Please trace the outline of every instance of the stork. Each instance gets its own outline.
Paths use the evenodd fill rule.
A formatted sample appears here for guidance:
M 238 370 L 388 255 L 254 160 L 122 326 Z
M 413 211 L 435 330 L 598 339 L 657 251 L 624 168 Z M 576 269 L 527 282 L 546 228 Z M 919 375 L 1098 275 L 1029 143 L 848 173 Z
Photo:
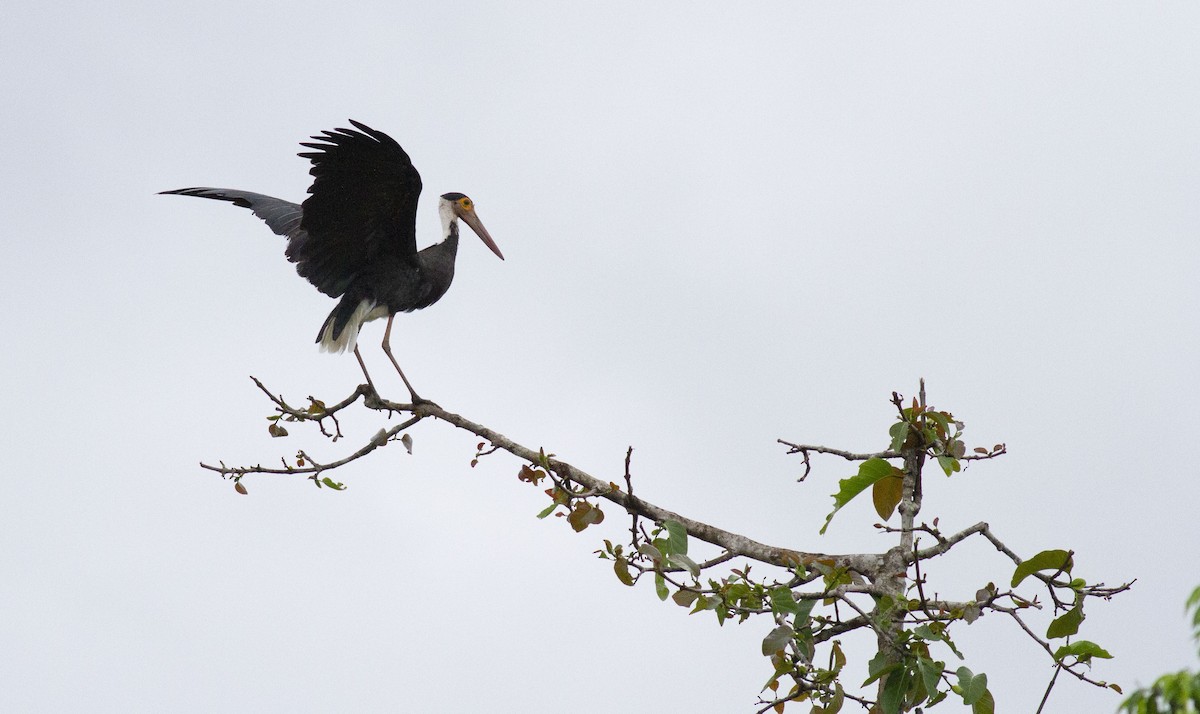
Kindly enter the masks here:
M 354 129 L 337 128 L 312 137 L 316 143 L 300 143 L 313 151 L 298 154 L 312 162 L 310 195 L 301 205 L 257 193 L 233 189 L 194 187 L 160 192 L 225 201 L 250 210 L 277 234 L 287 238 L 286 259 L 296 264 L 297 272 L 321 292 L 339 300 L 322 325 L 316 340 L 323 352 L 353 351 L 371 389 L 375 388 L 356 343 L 364 323 L 387 317 L 382 346 L 416 403 L 422 402 L 392 353 L 390 339 L 394 315 L 431 306 L 445 294 L 453 279 L 459 239 L 459 220 L 467 224 L 498 258 L 505 258 L 476 214 L 474 202 L 462 193 L 444 193 L 438 202 L 443 241 L 417 251 L 415 234 L 417 203 L 422 187 L 421 177 L 403 148 L 389 136 L 351 119 Z

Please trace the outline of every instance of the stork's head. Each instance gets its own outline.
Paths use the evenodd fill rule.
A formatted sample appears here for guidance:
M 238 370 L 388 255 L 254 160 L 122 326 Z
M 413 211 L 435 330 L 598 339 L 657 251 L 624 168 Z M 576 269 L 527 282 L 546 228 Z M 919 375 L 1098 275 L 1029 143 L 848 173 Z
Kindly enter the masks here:
M 447 233 L 449 233 L 451 226 L 460 218 L 476 233 L 486 246 L 502 260 L 505 258 L 476 214 L 473 201 L 463 193 L 452 192 L 444 194 L 440 197 L 439 213 Z

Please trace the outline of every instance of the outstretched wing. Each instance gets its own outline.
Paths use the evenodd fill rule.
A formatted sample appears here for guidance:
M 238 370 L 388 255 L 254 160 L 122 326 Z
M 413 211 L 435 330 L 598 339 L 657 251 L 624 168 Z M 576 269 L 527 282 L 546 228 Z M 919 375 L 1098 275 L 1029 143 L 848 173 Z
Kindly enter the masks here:
M 314 181 L 303 204 L 299 233 L 291 237 L 286 254 L 297 266 L 297 271 L 321 291 L 332 296 L 342 295 L 358 275 L 380 260 L 418 266 L 414 224 L 421 185 L 420 176 L 405 151 L 392 138 L 351 119 L 356 130 L 340 128 L 313 137 L 318 143 L 301 143 L 315 151 L 298 154 L 312 161 L 311 173 Z
M 238 206 L 250 209 L 256 216 L 265 221 L 272 231 L 291 240 L 296 239 L 302 232 L 301 227 L 302 207 L 297 204 L 261 194 L 233 189 L 195 187 L 159 192 L 163 194 L 171 194 L 200 197 L 230 202 Z

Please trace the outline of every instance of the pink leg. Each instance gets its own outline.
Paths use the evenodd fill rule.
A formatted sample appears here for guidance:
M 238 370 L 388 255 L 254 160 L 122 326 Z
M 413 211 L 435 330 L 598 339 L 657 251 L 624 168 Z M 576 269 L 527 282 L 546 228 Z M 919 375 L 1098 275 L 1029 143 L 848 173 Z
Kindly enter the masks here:
M 382 346 L 385 353 L 391 361 L 394 366 L 401 377 L 404 383 L 409 390 L 414 404 L 423 401 L 417 394 L 411 385 L 391 352 L 390 343 L 390 336 L 394 314 L 389 315 Z
M 354 353 L 366 379 L 367 383 L 376 394 L 378 393 L 370 377 L 362 357 L 356 344 L 354 348 Z

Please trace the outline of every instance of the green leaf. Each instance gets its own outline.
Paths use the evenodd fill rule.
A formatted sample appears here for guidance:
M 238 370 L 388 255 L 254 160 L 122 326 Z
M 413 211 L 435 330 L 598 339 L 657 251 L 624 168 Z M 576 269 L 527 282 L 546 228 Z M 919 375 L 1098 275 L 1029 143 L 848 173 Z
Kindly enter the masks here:
M 1011 587 L 1016 587 L 1027 577 L 1036 572 L 1048 570 L 1070 572 L 1073 565 L 1073 560 L 1070 553 L 1065 550 L 1058 549 L 1043 551 L 1018 565 L 1014 573 L 1011 583 Z
M 811 611 L 815 607 L 816 601 L 812 599 L 796 600 L 791 590 L 781 585 L 768 591 L 768 596 L 771 603 L 772 611 L 775 615 L 784 614 L 790 614 L 794 616 L 793 620 L 796 627 L 802 627 L 808 624 Z
M 886 461 L 879 458 L 872 458 L 862 463 L 856 475 L 839 481 L 839 492 L 833 495 L 835 502 L 835 507 L 827 516 L 824 524 L 820 530 L 820 535 L 825 533 L 834 515 L 843 507 L 866 489 L 885 477 L 898 474 L 902 476 L 903 472 Z
M 927 693 L 931 695 L 936 692 L 940 683 L 940 679 L 945 667 L 945 663 L 940 661 L 933 661 L 920 656 L 917 660 L 917 666 Z
M 872 486 L 872 497 L 876 511 L 883 520 L 888 520 L 901 500 L 903 493 L 903 478 L 896 475 L 890 475 L 879 480 Z
M 1190 610 L 1199 606 L 1200 606 L 1200 586 L 1198 586 L 1189 596 L 1185 604 L 1185 611 Z
M 990 691 L 985 689 L 982 696 L 972 706 L 972 714 L 995 714 L 995 702 L 993 696 Z
M 1185 612 L 1188 610 L 1194 610 L 1192 619 L 1193 635 L 1194 639 L 1200 640 L 1200 587 L 1197 587 L 1191 594 L 1188 599 L 1185 606 Z
M 987 675 L 982 673 L 977 675 L 964 665 L 957 670 L 959 681 L 960 694 L 963 698 L 964 704 L 972 706 L 981 700 L 987 692 Z
M 662 522 L 669 535 L 667 540 L 668 546 L 664 551 L 666 553 L 674 553 L 687 555 L 688 549 L 688 538 L 686 529 L 681 523 L 669 519 Z
M 1057 649 L 1054 653 L 1055 660 L 1061 662 L 1066 656 L 1074 656 L 1081 662 L 1086 662 L 1093 658 L 1112 659 L 1113 655 L 1108 652 L 1095 643 L 1087 640 L 1081 640 L 1065 645 Z
M 912 630 L 912 634 L 919 638 L 929 641 L 939 641 L 943 639 L 943 637 L 940 631 L 935 631 L 928 623 L 917 627 Z
M 880 704 L 884 714 L 899 714 L 904 701 L 904 697 L 908 689 L 910 674 L 908 670 L 899 668 L 889 674 L 880 697 Z
M 653 545 L 648 543 L 642 543 L 638 548 L 638 552 L 650 558 L 656 566 L 661 565 L 663 558 L 661 551 Z
M 661 601 L 665 601 L 669 596 L 669 591 L 663 575 L 659 572 L 655 572 L 655 585 L 656 593 Z
M 900 663 L 889 663 L 884 652 L 879 652 L 868 664 L 868 678 L 862 683 L 864 687 L 885 675 L 899 668 Z
M 617 556 L 614 562 L 614 571 L 620 582 L 628 586 L 634 586 L 634 581 L 630 572 L 627 559 L 623 556 Z
M 559 504 L 554 503 L 542 510 L 537 516 L 538 519 L 543 519 L 547 517 L 553 513 L 557 508 Z
M 828 705 L 825 707 L 824 714 L 837 714 L 842 710 L 844 703 L 844 691 L 841 683 L 835 683 L 835 692 Z
M 927 641 L 939 641 L 944 642 L 947 646 L 961 661 L 964 657 L 950 638 L 945 626 L 943 623 L 934 623 L 919 626 L 911 631 L 916 636 Z
M 800 604 L 796 601 L 792 592 L 788 587 L 780 586 L 767 591 L 771 604 L 773 614 L 797 614 Z
M 324 477 L 321 479 L 321 483 L 330 488 L 334 490 L 341 491 L 346 489 L 346 487 L 343 483 L 335 482 L 329 477 Z
M 959 660 L 964 660 L 965 658 L 961 652 L 947 634 L 943 634 L 943 641 L 952 652 L 954 654 L 958 657 Z
M 669 555 L 668 560 L 673 566 L 685 568 L 693 578 L 698 578 L 700 571 L 699 566 L 690 557 L 685 554 L 676 552 Z
M 1053 639 L 1065 637 L 1073 635 L 1077 633 L 1084 618 L 1081 604 L 1077 604 L 1065 613 L 1052 621 L 1048 627 L 1046 637 L 1049 639 Z
M 671 599 L 678 605 L 682 607 L 689 607 L 696 601 L 699 596 L 698 592 L 690 590 L 679 590 L 671 596 Z
M 787 614 L 793 615 L 793 622 L 796 628 L 805 627 L 809 622 L 811 612 L 815 606 L 817 600 L 807 599 L 797 601 L 791 590 L 783 586 L 779 586 L 768 591 L 768 595 L 774 615 Z
M 795 633 L 793 629 L 787 625 L 780 625 L 773 629 L 764 639 L 761 647 L 763 655 L 769 657 L 783 650 L 792 639 Z
M 804 599 L 799 601 L 797 610 L 794 621 L 798 625 L 808 625 L 810 618 L 810 613 L 818 602 L 814 599 Z
M 796 650 L 802 661 L 810 665 L 815 654 L 815 645 L 811 628 L 805 626 L 797 631 L 795 642 Z
M 586 501 L 578 501 L 567 517 L 568 522 L 576 532 L 580 532 L 585 529 L 590 525 L 598 524 L 604 520 L 604 516 L 602 510 L 598 507 Z
M 899 451 L 902 447 L 907 439 L 909 431 L 909 423 L 904 421 L 899 421 L 890 427 L 889 434 L 892 438 L 890 446 L 890 450 L 895 451 Z
M 961 465 L 959 461 L 952 456 L 944 454 L 936 456 L 939 464 L 947 476 L 951 476 L 953 473 L 961 471 Z

